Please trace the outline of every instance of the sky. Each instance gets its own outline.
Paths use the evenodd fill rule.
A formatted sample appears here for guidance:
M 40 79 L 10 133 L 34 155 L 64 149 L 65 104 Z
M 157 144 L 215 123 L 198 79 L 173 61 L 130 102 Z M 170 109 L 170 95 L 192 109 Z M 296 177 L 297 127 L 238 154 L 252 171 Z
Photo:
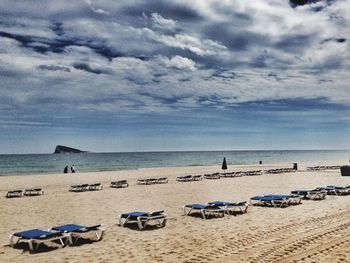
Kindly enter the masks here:
M 50 153 L 59 144 L 96 152 L 208 150 L 337 149 L 350 149 L 350 0 L 305 0 L 294 3 L 287 0 L 256 0 L 252 1 L 232 0 L 134 0 L 124 1 L 102 0 L 49 1 L 45 0 L 0 0 L 0 154 L 15 153 Z

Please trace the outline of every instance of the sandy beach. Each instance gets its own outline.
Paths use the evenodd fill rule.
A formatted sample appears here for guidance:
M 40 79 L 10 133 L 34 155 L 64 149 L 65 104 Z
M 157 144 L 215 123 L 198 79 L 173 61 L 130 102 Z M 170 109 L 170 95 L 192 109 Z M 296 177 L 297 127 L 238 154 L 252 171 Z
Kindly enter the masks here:
M 305 167 L 321 165 L 321 162 L 298 164 L 299 168 L 297 172 L 277 174 L 264 174 L 260 176 L 248 176 L 181 183 L 176 181 L 177 176 L 202 174 L 216 172 L 221 172 L 219 167 L 186 167 L 142 169 L 123 171 L 87 173 L 20 176 L 8 176 L 0 177 L 0 190 L 3 197 L 0 200 L 0 262 L 350 262 L 350 196 L 327 196 L 325 200 L 319 201 L 303 200 L 301 205 L 284 208 L 271 208 L 250 206 L 246 214 L 204 220 L 198 217 L 184 216 L 182 208 L 185 204 L 196 203 L 205 203 L 216 200 L 231 201 L 244 201 L 255 195 L 270 194 L 286 194 L 295 189 L 332 185 L 350 185 L 350 177 L 342 177 L 339 170 L 307 171 Z M 14 249 L 9 246 L 9 234 L 33 228 L 47 229 L 51 226 L 72 223 L 87 225 L 103 224 L 106 230 L 104 237 L 101 241 L 62 248 L 54 244 L 48 249 L 39 249 L 37 253 L 30 254 L 28 250 L 21 246 Z M 155 211 L 164 209 L 169 217 L 166 227 L 157 229 L 152 228 L 141 231 L 126 227 L 119 227 L 117 219 L 121 213 L 135 211 Z M 8 199 L 4 197 L 8 190 L 29 188 L 40 187 L 45 191 L 43 196 L 16 198 Z M 101 182 L 104 187 L 101 191 L 74 193 L 68 191 L 69 185 Z M 284 162 L 284 164 L 229 166 L 229 171 L 257 170 L 292 166 Z M 154 185 L 136 185 L 137 178 L 164 177 L 169 178 L 169 183 Z M 128 188 L 113 189 L 108 186 L 111 181 L 127 179 L 130 184 Z M 331 164 L 344 165 L 340 161 Z

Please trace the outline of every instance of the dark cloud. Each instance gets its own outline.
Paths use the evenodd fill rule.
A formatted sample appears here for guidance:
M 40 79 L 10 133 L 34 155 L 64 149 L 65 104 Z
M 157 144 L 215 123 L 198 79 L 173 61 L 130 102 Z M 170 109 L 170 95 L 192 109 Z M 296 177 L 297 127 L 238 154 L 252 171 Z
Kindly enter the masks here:
M 53 32 L 54 32 L 59 36 L 65 35 L 64 34 L 64 26 L 62 22 L 54 22 L 50 27 Z
M 207 38 L 216 40 L 233 51 L 241 51 L 249 49 L 250 46 L 268 45 L 270 42 L 269 38 L 256 32 L 243 31 L 231 24 L 225 24 L 220 23 L 218 24 L 214 24 L 209 26 L 204 29 L 204 33 Z
M 346 38 L 328 38 L 326 39 L 322 41 L 321 40 L 321 44 L 323 44 L 327 42 L 331 42 L 333 41 L 339 43 L 345 43 L 347 41 Z
M 57 71 L 61 71 L 70 72 L 70 68 L 61 66 L 51 65 L 40 65 L 37 67 L 41 70 Z
M 278 41 L 273 45 L 277 48 L 286 52 L 297 54 L 303 53 L 304 50 L 310 47 L 314 39 L 314 36 L 309 34 L 288 34 L 280 38 L 282 39 Z
M 99 74 L 111 74 L 111 70 L 92 66 L 87 63 L 81 62 L 75 62 L 77 63 L 73 63 L 73 67 L 76 69 L 85 71 L 90 73 Z
M 177 3 L 174 1 L 167 1 L 147 0 L 149 1 L 144 1 L 135 5 L 131 5 L 121 8 L 121 13 L 131 16 L 136 17 L 140 17 L 143 13 L 147 15 L 154 13 L 158 13 L 163 16 L 176 20 L 190 22 L 198 21 L 203 19 L 199 13 L 194 9 L 182 4 Z

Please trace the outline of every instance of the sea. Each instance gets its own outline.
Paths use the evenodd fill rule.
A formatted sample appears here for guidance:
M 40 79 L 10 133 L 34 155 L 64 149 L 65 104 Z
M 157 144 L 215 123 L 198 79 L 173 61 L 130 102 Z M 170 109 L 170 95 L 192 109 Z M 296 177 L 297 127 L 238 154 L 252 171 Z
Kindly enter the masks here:
M 0 155 L 0 176 L 62 173 L 65 166 L 70 166 L 74 165 L 77 172 L 111 171 L 144 168 L 167 167 L 200 166 L 211 165 L 220 165 L 225 157 L 228 165 L 249 164 L 255 164 L 261 161 L 264 163 L 275 163 L 288 162 L 292 164 L 303 161 L 331 161 L 340 160 L 344 163 L 348 163 L 350 158 L 350 150 L 275 150 L 263 151 L 203 151 L 149 152 L 127 152 L 105 153 L 94 153 L 90 152 L 74 154 L 73 153 L 63 154 L 22 154 Z

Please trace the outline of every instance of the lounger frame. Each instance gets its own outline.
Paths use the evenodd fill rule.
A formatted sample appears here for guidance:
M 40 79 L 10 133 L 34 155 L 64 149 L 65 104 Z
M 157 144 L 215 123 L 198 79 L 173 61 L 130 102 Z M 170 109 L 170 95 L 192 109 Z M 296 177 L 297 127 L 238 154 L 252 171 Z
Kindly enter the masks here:
M 202 215 L 203 219 L 207 219 L 209 215 L 212 215 L 224 217 L 226 210 L 226 208 L 225 207 L 215 206 L 211 206 L 209 205 L 204 208 L 200 209 L 192 208 L 194 207 L 189 207 L 185 205 L 183 208 L 184 214 L 185 215 L 189 215 L 193 213 L 199 213 Z

